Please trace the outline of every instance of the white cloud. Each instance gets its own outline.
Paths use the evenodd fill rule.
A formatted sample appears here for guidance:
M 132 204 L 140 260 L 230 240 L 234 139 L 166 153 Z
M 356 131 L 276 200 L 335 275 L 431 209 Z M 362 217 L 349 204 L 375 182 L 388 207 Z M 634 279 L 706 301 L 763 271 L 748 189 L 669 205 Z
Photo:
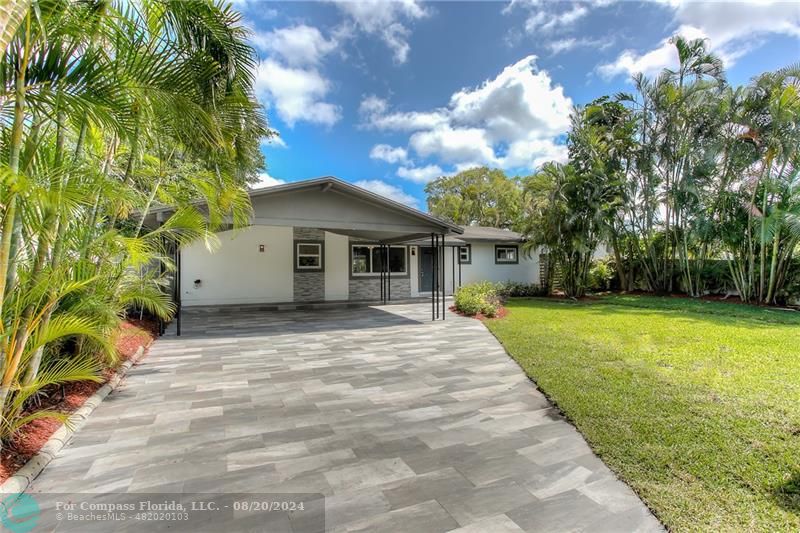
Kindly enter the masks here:
M 375 0 L 334 0 L 337 6 L 348 16 L 358 29 L 368 34 L 378 36 L 392 51 L 394 60 L 398 63 L 406 63 L 410 49 L 408 38 L 410 31 L 406 24 L 411 21 L 417 20 L 428 16 L 429 12 L 416 0 L 399 0 L 395 1 Z
M 297 121 L 305 121 L 330 126 L 337 122 L 341 117 L 341 108 L 337 105 L 324 101 L 330 90 L 330 82 L 315 69 L 306 69 L 287 67 L 270 58 L 260 62 L 256 74 L 256 93 L 265 103 L 267 107 L 274 107 L 281 119 L 292 128 Z
M 555 55 L 575 49 L 580 48 L 591 47 L 599 49 L 605 49 L 614 44 L 614 37 L 606 37 L 604 38 L 593 39 L 583 38 L 566 38 L 548 42 L 546 45 L 552 54 Z
M 446 110 L 436 110 L 429 112 L 397 112 L 387 113 L 389 107 L 387 101 L 374 95 L 369 95 L 360 103 L 359 110 L 362 120 L 362 126 L 371 129 L 401 131 L 413 131 L 421 129 L 431 128 L 448 122 Z
M 710 50 L 721 57 L 728 68 L 758 44 L 758 38 L 768 34 L 779 34 L 800 37 L 800 10 L 795 2 L 776 2 L 753 0 L 725 3 L 692 1 L 688 0 L 670 0 L 665 3 L 667 9 L 672 9 L 678 28 L 674 33 L 690 39 L 702 38 L 707 39 Z M 668 38 L 660 41 L 657 47 L 645 52 L 638 52 L 634 50 L 625 50 L 612 62 L 598 66 L 596 71 L 607 80 L 619 75 L 631 75 L 640 72 L 651 76 L 666 68 L 674 68 L 678 61 L 677 55 Z
M 454 122 L 461 124 L 481 124 L 487 131 L 491 141 L 512 141 L 534 134 L 538 137 L 557 135 L 568 130 L 572 101 L 564 95 L 562 86 L 553 86 L 551 78 L 546 71 L 536 71 L 535 62 L 536 56 L 531 55 L 504 69 L 495 79 L 486 81 L 477 89 L 464 89 L 454 94 L 451 98 L 450 105 Z
M 562 163 L 566 163 L 568 159 L 568 151 L 565 145 L 557 144 L 550 139 L 534 139 L 532 140 L 522 140 L 511 143 L 505 156 L 500 159 L 500 166 L 507 168 L 524 168 L 535 169 L 540 167 L 544 164 L 552 161 Z
M 554 13 L 543 10 L 537 11 L 531 14 L 525 22 L 525 31 L 530 34 L 541 32 L 547 32 L 566 29 L 574 25 L 577 21 L 586 16 L 590 12 L 587 8 L 581 5 L 575 5 L 569 10 L 558 13 Z
M 269 187 L 277 185 L 285 184 L 287 181 L 270 176 L 267 172 L 264 172 L 259 175 L 259 181 L 251 186 L 254 188 L 258 188 Z
M 503 69 L 500 74 L 476 87 L 462 89 L 454 93 L 446 106 L 425 111 L 399 112 L 393 111 L 385 100 L 375 96 L 365 97 L 360 109 L 365 127 L 384 130 L 410 132 L 408 145 L 418 157 L 435 162 L 446 163 L 459 168 L 465 165 L 499 165 L 505 168 L 535 168 L 543 158 L 563 159 L 563 148 L 558 148 L 553 139 L 568 131 L 572 101 L 564 95 L 562 87 L 554 84 L 547 72 L 535 69 L 536 56 L 529 56 Z M 406 165 L 403 176 L 398 170 L 398 175 L 413 180 L 410 166 Z
M 578 43 L 577 39 L 573 38 L 565 38 L 547 43 L 547 46 L 553 54 L 557 54 L 566 51 L 570 50 L 577 47 Z
M 363 180 L 353 183 L 357 186 L 411 207 L 417 208 L 418 202 L 416 198 L 410 195 L 398 187 L 380 180 Z
M 325 39 L 317 28 L 305 25 L 298 25 L 277 29 L 266 34 L 256 33 L 253 37 L 253 42 L 258 49 L 268 52 L 272 56 L 277 56 L 290 66 L 300 66 L 317 65 L 323 57 L 333 51 L 337 45 L 336 39 Z
M 262 147 L 273 148 L 288 148 L 288 146 L 282 137 L 278 134 L 270 137 L 263 138 L 260 144 Z
M 641 73 L 650 76 L 660 73 L 664 68 L 677 66 L 678 60 L 677 51 L 670 38 L 661 40 L 659 46 L 643 54 L 639 54 L 631 50 L 626 50 L 621 53 L 614 62 L 598 66 L 596 70 L 600 76 L 608 80 L 618 75 L 623 74 L 630 76 L 637 73 Z M 704 34 L 695 28 L 683 28 L 680 33 L 688 39 L 705 38 Z
M 422 167 L 400 167 L 397 171 L 398 176 L 404 179 L 423 184 L 427 183 L 445 174 L 443 170 L 437 165 L 429 165 Z
M 488 140 L 486 130 L 479 128 L 453 128 L 446 125 L 437 127 L 431 130 L 416 132 L 410 137 L 409 144 L 419 156 L 424 158 L 434 156 L 448 163 L 455 163 L 466 160 L 481 161 L 491 165 L 495 159 L 493 149 Z
M 395 147 L 385 144 L 380 144 L 373 146 L 370 152 L 370 158 L 384 161 L 392 164 L 399 163 L 406 161 L 408 155 L 407 150 L 401 147 Z

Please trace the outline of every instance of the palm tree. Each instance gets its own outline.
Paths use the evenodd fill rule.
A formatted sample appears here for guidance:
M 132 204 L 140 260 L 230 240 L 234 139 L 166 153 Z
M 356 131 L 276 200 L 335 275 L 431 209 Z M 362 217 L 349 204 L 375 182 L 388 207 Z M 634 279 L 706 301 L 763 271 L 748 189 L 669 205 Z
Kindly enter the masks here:
M 174 245 L 204 238 L 211 247 L 214 231 L 227 224 L 242 225 L 249 221 L 249 204 L 245 187 L 263 165 L 258 143 L 269 131 L 262 111 L 253 95 L 255 55 L 237 13 L 227 6 L 199 0 L 142 0 L 138 2 L 35 0 L 0 10 L 0 20 L 7 21 L 0 38 L 2 47 L 0 113 L 4 134 L 0 139 L 0 259 L 0 404 L 4 418 L 0 438 L 7 438 L 17 426 L 26 400 L 48 383 L 93 377 L 101 352 L 113 359 L 107 343 L 121 317 L 131 308 L 143 309 L 167 319 L 174 310 L 163 288 L 173 267 L 167 250 Z M 154 232 L 143 223 L 154 203 L 176 206 L 175 214 Z M 62 340 L 73 338 L 79 341 L 62 346 Z

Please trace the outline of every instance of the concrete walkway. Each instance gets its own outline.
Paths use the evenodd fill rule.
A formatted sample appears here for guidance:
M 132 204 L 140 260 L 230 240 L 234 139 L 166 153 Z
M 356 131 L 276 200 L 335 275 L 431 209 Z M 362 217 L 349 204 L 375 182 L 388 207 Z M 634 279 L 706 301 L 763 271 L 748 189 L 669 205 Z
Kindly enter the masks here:
M 304 311 L 224 310 L 184 313 L 184 337 L 166 336 L 156 343 L 142 365 L 133 369 L 125 384 L 97 409 L 75 439 L 35 482 L 30 492 L 165 493 L 323 493 L 326 529 L 337 531 L 513 531 L 659 531 L 661 527 L 635 494 L 594 455 L 578 432 L 560 417 L 480 322 L 448 314 L 446 321 L 430 322 L 430 305 L 412 304 L 370 308 Z M 304 531 L 302 521 L 290 522 L 293 531 Z

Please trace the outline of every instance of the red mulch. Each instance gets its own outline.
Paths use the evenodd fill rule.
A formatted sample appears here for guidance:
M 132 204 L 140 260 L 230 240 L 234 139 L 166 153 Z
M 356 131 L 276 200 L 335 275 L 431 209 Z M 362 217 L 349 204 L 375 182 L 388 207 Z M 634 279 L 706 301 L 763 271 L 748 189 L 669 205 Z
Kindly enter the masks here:
M 39 451 L 53 433 L 61 426 L 61 422 L 52 418 L 45 418 L 30 422 L 21 428 L 10 443 L 5 445 L 0 456 L 0 484 L 11 476 Z M 38 404 L 30 409 L 52 408 L 62 413 L 71 413 L 75 411 L 105 383 L 114 375 L 114 368 L 105 368 L 103 372 L 103 381 L 98 383 L 92 382 L 80 382 L 70 383 L 62 387 L 51 387 L 44 389 L 37 399 Z M 122 323 L 115 344 L 120 357 L 120 364 L 133 356 L 138 348 L 143 345 L 147 348 L 157 336 L 157 325 L 151 322 L 130 319 Z
M 494 317 L 489 317 L 481 313 L 477 313 L 476 315 L 468 315 L 464 313 L 459 310 L 454 306 L 450 306 L 449 310 L 461 316 L 470 318 L 474 318 L 482 321 L 486 320 L 499 319 L 503 318 L 508 315 L 509 311 L 504 307 L 500 306 Z

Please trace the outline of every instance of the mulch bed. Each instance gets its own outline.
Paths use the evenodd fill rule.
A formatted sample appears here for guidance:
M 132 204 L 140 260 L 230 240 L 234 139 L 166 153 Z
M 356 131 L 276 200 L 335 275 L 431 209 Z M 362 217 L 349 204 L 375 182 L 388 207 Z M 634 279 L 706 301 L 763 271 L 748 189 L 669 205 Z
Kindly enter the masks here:
M 9 478 L 40 450 L 52 434 L 56 432 L 62 424 L 59 420 L 51 418 L 42 418 L 28 423 L 19 430 L 11 442 L 5 444 L 0 459 L 0 484 Z M 103 381 L 98 383 L 92 382 L 81 382 L 69 383 L 62 387 L 46 387 L 37 398 L 37 406 L 31 406 L 31 410 L 50 408 L 62 413 L 70 414 L 78 409 L 100 388 L 114 375 L 114 368 L 106 368 L 103 372 Z M 115 346 L 119 354 L 118 364 L 122 364 L 133 356 L 141 345 L 148 347 L 157 336 L 157 325 L 151 321 L 129 319 L 121 324 L 118 336 L 115 341 Z
M 473 318 L 483 321 L 488 320 L 499 319 L 503 318 L 508 315 L 509 311 L 504 307 L 501 306 L 493 317 L 489 317 L 481 313 L 477 313 L 476 315 L 468 315 L 464 313 L 459 310 L 454 306 L 450 306 L 449 310 L 459 315 L 464 317 Z

